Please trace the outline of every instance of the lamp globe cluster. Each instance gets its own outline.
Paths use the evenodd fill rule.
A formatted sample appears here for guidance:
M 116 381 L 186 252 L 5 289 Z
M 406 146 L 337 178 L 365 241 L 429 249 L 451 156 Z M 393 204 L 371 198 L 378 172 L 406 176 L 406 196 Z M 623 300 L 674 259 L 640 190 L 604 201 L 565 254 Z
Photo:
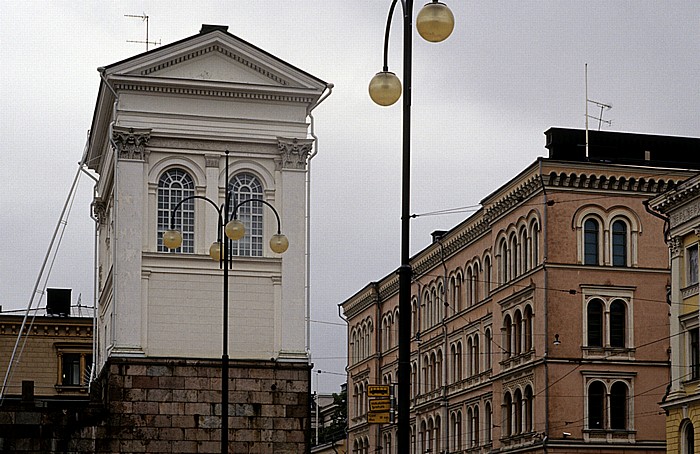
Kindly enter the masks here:
M 419 12 L 416 19 L 416 27 L 422 38 L 429 42 L 439 42 L 443 41 L 449 37 L 454 29 L 455 21 L 454 16 L 449 8 L 443 3 L 435 0 L 431 3 L 427 3 Z M 381 106 L 389 106 L 395 103 L 400 97 L 402 93 L 402 85 L 400 80 L 395 73 L 388 71 L 385 60 L 385 69 L 377 73 L 371 80 L 369 84 L 369 94 L 372 100 L 377 104 Z

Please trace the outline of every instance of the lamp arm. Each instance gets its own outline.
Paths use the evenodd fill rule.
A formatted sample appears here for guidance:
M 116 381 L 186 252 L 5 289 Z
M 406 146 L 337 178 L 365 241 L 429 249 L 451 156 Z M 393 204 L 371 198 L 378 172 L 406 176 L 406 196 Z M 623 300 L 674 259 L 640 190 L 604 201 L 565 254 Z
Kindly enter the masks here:
M 219 225 L 222 226 L 222 209 L 215 204 L 212 200 L 204 196 L 193 195 L 184 198 L 178 202 L 175 206 L 171 211 L 171 219 L 170 226 L 173 231 L 175 228 L 175 216 L 177 212 L 180 208 L 183 203 L 189 200 L 194 199 L 200 199 L 205 201 L 211 204 L 217 211 L 219 219 Z M 218 236 L 218 240 L 221 241 L 221 233 L 219 232 Z
M 388 55 L 389 39 L 391 24 L 392 19 L 397 0 L 393 0 L 388 14 L 385 30 L 384 45 L 384 58 L 383 71 L 386 72 L 388 71 Z M 405 12 L 405 5 L 404 0 L 401 0 L 402 6 Z
M 276 218 L 278 228 L 276 233 L 281 234 L 281 224 L 280 217 L 276 209 L 268 202 L 262 199 L 252 198 L 253 199 L 248 199 L 240 202 L 235 205 L 232 210 L 232 219 L 237 219 L 238 209 L 243 205 L 249 203 L 255 202 L 259 202 L 264 204 L 268 206 L 273 212 Z

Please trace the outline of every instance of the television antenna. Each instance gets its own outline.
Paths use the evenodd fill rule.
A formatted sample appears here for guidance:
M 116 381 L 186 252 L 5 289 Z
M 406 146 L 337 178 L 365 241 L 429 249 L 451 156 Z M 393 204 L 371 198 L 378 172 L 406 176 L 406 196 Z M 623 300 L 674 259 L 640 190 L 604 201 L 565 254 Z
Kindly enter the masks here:
M 146 51 L 150 50 L 149 49 L 149 44 L 157 45 L 161 45 L 161 41 L 156 42 L 154 41 L 149 41 L 149 16 L 144 13 L 141 15 L 131 15 L 127 14 L 123 16 L 126 17 L 135 18 L 139 18 L 146 23 L 146 36 L 145 41 L 131 40 L 127 40 L 127 42 L 136 43 L 146 43 Z
M 590 157 L 589 156 L 589 119 L 598 120 L 598 131 L 600 131 L 601 125 L 605 124 L 610 127 L 613 121 L 609 120 L 603 120 L 603 112 L 612 108 L 612 105 L 593 100 L 588 97 L 588 79 L 587 62 L 585 65 L 585 94 L 586 98 L 585 111 L 585 148 L 586 158 Z M 598 117 L 589 114 L 589 104 L 592 104 L 600 108 L 600 112 Z

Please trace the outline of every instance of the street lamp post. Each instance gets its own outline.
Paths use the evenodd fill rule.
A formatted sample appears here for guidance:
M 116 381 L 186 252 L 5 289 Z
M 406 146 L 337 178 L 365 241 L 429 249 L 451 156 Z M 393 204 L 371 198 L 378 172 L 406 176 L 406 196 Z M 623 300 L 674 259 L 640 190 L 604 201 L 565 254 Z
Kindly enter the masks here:
M 163 244 L 170 249 L 176 249 L 182 245 L 182 235 L 175 227 L 176 214 L 184 202 L 193 199 L 200 199 L 206 201 L 215 208 L 218 214 L 217 239 L 210 247 L 210 255 L 212 259 L 219 262 L 223 272 L 223 336 L 221 366 L 222 370 L 221 423 L 221 454 L 227 454 L 229 442 L 228 437 L 228 404 L 229 386 L 228 323 L 229 297 L 228 272 L 232 262 L 231 248 L 230 241 L 240 240 L 245 234 L 244 224 L 237 217 L 238 210 L 242 205 L 250 203 L 261 203 L 268 206 L 274 212 L 277 222 L 277 233 L 270 239 L 270 247 L 273 252 L 281 254 L 288 249 L 288 240 L 281 232 L 281 224 L 279 214 L 271 204 L 261 199 L 253 198 L 240 201 L 230 208 L 232 194 L 229 188 L 229 151 L 226 149 L 226 185 L 225 202 L 221 205 L 204 196 L 193 195 L 180 200 L 171 211 L 170 229 L 163 233 Z
M 397 433 L 397 452 L 405 454 L 410 452 L 410 365 L 411 321 L 411 276 L 409 232 L 410 234 L 410 158 L 412 39 L 413 0 L 401 0 L 403 15 L 403 74 L 402 167 L 401 236 L 401 264 L 398 271 L 399 279 L 399 314 L 398 353 L 398 387 L 397 400 L 398 410 Z M 382 106 L 392 105 L 398 100 L 402 92 L 401 83 L 396 75 L 388 70 L 388 44 L 391 20 L 397 0 L 392 0 L 385 31 L 383 70 L 373 77 L 369 85 L 369 94 L 373 101 Z M 422 8 L 416 19 L 416 27 L 423 38 L 431 42 L 439 42 L 448 38 L 454 27 L 454 18 L 448 7 L 436 0 Z

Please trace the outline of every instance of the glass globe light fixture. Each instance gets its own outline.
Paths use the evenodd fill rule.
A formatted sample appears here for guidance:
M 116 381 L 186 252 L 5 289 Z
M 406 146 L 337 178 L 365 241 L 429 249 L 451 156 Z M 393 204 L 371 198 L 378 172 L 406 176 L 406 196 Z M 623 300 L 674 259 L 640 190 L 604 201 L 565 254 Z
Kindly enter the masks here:
M 221 261 L 222 253 L 222 243 L 218 241 L 214 241 L 210 247 L 209 252 L 211 258 L 215 261 L 219 262 Z
M 402 91 L 402 86 L 400 80 L 393 72 L 385 71 L 380 71 L 371 80 L 369 84 L 369 94 L 372 100 L 377 104 L 381 106 L 388 106 L 393 104 L 400 98 Z
M 439 42 L 443 41 L 449 37 L 454 29 L 455 19 L 450 9 L 443 3 L 433 0 L 433 2 L 427 4 L 421 9 L 416 18 L 416 27 L 419 33 L 426 41 L 433 42 Z
M 179 248 L 182 244 L 183 240 L 182 236 L 180 232 L 176 230 L 166 230 L 163 234 L 162 240 L 164 246 L 170 249 L 175 249 Z
M 270 240 L 270 247 L 273 252 L 280 254 L 284 253 L 288 249 L 289 243 L 287 237 L 283 234 L 279 233 L 272 236 Z
M 244 223 L 237 219 L 233 219 L 226 224 L 225 229 L 225 233 L 227 237 L 234 241 L 239 240 L 244 236 L 245 232 L 245 228 Z

